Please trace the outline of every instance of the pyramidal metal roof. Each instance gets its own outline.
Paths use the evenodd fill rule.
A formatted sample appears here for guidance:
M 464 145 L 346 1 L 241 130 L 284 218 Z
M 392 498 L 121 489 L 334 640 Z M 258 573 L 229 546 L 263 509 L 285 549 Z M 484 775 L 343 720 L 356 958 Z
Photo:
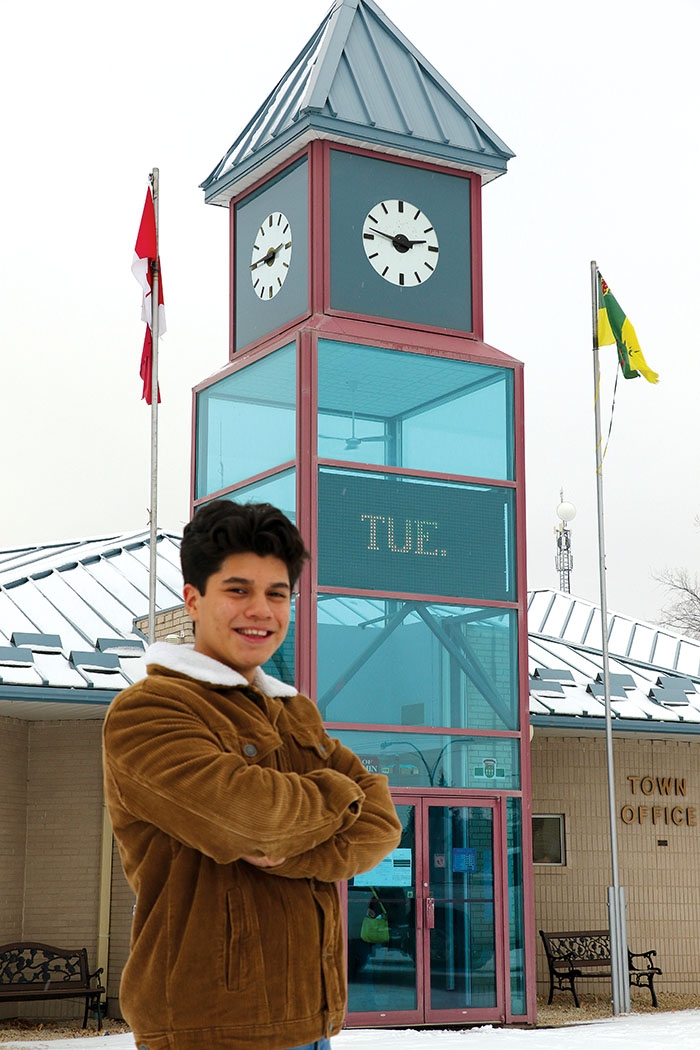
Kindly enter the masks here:
M 414 158 L 429 159 L 479 173 L 486 182 L 505 172 L 512 151 L 406 38 L 373 0 L 335 0 L 327 16 L 235 142 L 201 185 L 208 203 L 224 205 L 250 181 L 297 151 L 313 138 L 327 137 Z
M 118 691 L 145 675 L 145 638 L 135 627 L 135 620 L 148 616 L 149 590 L 150 532 L 146 530 L 93 539 L 0 551 L 0 714 L 29 718 L 100 717 L 100 711 Z M 160 531 L 157 536 L 157 560 L 156 611 L 182 605 L 182 580 L 179 559 L 180 536 Z

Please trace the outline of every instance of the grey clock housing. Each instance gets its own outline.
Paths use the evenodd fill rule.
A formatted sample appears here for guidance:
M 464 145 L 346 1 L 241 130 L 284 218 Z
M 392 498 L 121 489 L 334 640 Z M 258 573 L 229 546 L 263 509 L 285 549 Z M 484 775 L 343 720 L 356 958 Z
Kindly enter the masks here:
M 235 205 L 235 349 L 238 350 L 305 314 L 308 310 L 308 272 L 309 268 L 308 227 L 308 165 L 305 157 Z M 283 212 L 291 225 L 293 246 L 290 268 L 284 284 L 274 298 L 262 301 L 255 293 L 251 279 L 251 250 L 262 221 L 272 212 Z
M 471 184 L 468 178 L 425 169 L 399 162 L 381 160 L 334 148 L 330 152 L 331 309 L 469 333 L 473 327 L 472 299 Z M 362 230 L 366 215 L 377 203 L 386 199 L 407 200 L 423 210 L 430 218 L 439 239 L 439 265 L 429 281 L 414 287 L 402 287 L 387 282 L 371 266 L 363 249 Z

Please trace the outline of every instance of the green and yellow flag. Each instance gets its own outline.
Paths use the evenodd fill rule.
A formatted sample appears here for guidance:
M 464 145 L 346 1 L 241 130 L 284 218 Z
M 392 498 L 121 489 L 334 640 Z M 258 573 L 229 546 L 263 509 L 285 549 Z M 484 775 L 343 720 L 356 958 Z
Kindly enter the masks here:
M 606 282 L 598 271 L 598 346 L 616 344 L 619 361 L 624 377 L 628 379 L 635 378 L 641 374 L 651 383 L 657 383 L 660 376 L 648 367 L 643 355 L 633 326 L 612 294 Z

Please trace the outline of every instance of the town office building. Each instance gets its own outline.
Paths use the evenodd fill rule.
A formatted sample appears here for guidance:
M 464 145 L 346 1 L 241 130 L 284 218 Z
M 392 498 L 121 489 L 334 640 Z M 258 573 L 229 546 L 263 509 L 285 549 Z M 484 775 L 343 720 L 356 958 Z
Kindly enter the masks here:
M 124 878 L 103 805 L 100 744 L 102 722 L 111 698 L 144 673 L 144 634 L 148 603 L 148 533 L 135 534 L 0 554 L 0 805 L 3 835 L 0 869 L 4 890 L 0 913 L 4 942 L 24 939 L 88 948 L 91 966 L 105 966 L 110 1013 L 117 1017 L 119 978 L 127 957 L 133 898 Z M 700 794 L 700 643 L 613 613 L 609 616 L 615 763 L 621 878 L 627 892 L 629 939 L 634 951 L 655 947 L 664 975 L 657 983 L 660 991 L 693 992 L 699 978 L 700 908 L 697 813 Z M 528 659 L 531 693 L 534 929 L 599 929 L 607 924 L 606 889 L 610 879 L 609 833 L 598 609 L 586 601 L 551 590 L 530 593 Z M 418 970 L 408 919 L 419 921 L 409 904 L 400 923 L 393 900 L 396 941 L 371 947 L 359 938 L 359 918 L 374 884 L 359 878 L 349 890 L 350 1007 L 360 1004 L 364 1025 L 395 1024 Z M 438 749 L 411 726 L 409 731 L 383 735 L 390 746 L 367 753 L 409 797 L 451 798 Z M 182 604 L 177 537 L 161 533 L 158 542 L 158 634 L 179 644 L 192 636 Z M 417 847 L 407 836 L 384 873 L 374 875 L 380 895 L 401 881 L 405 905 L 409 901 Z M 490 903 L 478 886 L 459 913 L 474 945 L 483 934 L 483 913 Z M 438 871 L 470 866 L 476 845 L 453 841 L 432 857 Z M 450 949 L 437 923 L 427 934 L 433 968 L 445 978 Z M 532 936 L 531 948 L 537 968 L 524 971 L 526 986 L 541 993 L 547 989 L 543 952 Z M 481 757 L 481 776 L 499 791 L 504 779 L 497 752 Z M 474 953 L 463 978 L 477 988 L 494 963 Z M 73 1016 L 75 1005 L 36 1003 L 22 1009 L 32 1016 Z M 18 1007 L 4 1003 L 1 1016 L 16 1016 Z M 516 847 L 509 844 L 509 864 L 519 865 Z M 288 657 L 283 654 L 270 672 L 280 674 Z M 609 996 L 609 982 L 587 987 Z M 521 964 L 521 948 L 514 948 L 513 969 Z

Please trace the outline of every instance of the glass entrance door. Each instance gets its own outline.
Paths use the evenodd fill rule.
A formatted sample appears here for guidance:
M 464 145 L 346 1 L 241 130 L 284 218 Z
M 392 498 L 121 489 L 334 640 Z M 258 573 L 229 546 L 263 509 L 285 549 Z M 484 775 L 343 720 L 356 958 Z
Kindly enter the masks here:
M 468 800 L 447 796 L 407 799 L 404 795 L 396 807 L 404 829 L 399 847 L 375 869 L 350 881 L 348 889 L 349 1024 L 425 1023 L 499 1019 L 503 1017 L 503 961 L 499 958 L 501 894 L 495 850 L 500 839 L 498 800 Z

